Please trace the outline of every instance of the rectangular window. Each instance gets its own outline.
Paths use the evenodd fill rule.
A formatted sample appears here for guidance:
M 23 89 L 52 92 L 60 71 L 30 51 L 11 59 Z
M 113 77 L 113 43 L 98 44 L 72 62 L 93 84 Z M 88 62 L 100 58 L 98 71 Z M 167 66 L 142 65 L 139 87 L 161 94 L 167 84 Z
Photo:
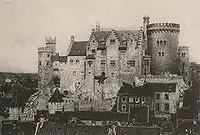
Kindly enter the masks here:
M 76 71 L 73 71 L 73 76 L 76 76 Z
M 140 102 L 140 98 L 139 97 L 135 97 L 135 103 L 139 103 Z
M 165 111 L 169 111 L 169 104 L 167 103 L 164 104 L 164 109 Z
M 147 66 L 151 65 L 149 63 L 149 60 L 145 60 L 145 65 Z
M 124 112 L 128 111 L 126 109 L 126 105 L 122 105 L 121 108 L 122 111 Z
M 135 67 L 135 61 L 131 60 L 128 60 L 127 62 L 127 66 L 130 67 Z
M 160 111 L 160 107 L 159 103 L 156 103 L 155 105 L 155 109 L 156 111 Z
M 129 103 L 133 103 L 134 99 L 133 97 L 129 97 Z
M 43 64 L 41 63 L 43 62 L 39 61 L 39 65 Z
M 145 97 L 141 97 L 141 101 L 144 102 L 146 101 Z
M 125 50 L 120 50 L 120 53 L 123 54 L 125 53 Z
M 101 55 L 105 55 L 106 54 L 106 50 L 101 50 Z
M 155 97 L 155 99 L 160 99 L 160 94 L 156 94 Z
M 101 60 L 101 65 L 105 65 L 105 60 Z
M 110 44 L 115 44 L 115 39 L 110 39 Z
M 122 102 L 126 102 L 127 100 L 127 98 L 126 97 L 122 97 L 121 100 Z
M 165 100 L 169 100 L 169 95 L 167 94 L 165 94 L 164 97 Z
M 111 67 L 114 67 L 115 65 L 115 60 L 111 60 L 110 63 Z
M 51 64 L 49 63 L 51 62 L 47 61 L 47 66 Z

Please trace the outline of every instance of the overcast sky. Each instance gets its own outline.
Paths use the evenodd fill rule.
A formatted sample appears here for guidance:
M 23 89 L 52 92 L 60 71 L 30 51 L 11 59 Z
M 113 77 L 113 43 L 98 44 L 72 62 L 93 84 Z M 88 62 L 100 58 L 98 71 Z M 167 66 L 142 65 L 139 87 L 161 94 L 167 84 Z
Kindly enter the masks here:
M 173 22 L 181 24 L 180 45 L 188 45 L 190 48 L 191 61 L 200 62 L 200 52 L 199 54 L 200 46 L 200 0 L 0 0 L 0 47 L 1 45 L 0 54 L 0 71 L 21 72 L 37 72 L 37 48 L 44 45 L 45 36 L 57 36 L 57 51 L 64 55 L 66 53 L 70 40 L 70 35 L 75 35 L 75 40 L 88 40 L 92 28 L 94 28 L 96 23 L 100 21 L 101 27 L 109 28 L 108 27 L 138 28 L 142 25 L 142 18 L 145 14 L 151 17 L 151 22 Z

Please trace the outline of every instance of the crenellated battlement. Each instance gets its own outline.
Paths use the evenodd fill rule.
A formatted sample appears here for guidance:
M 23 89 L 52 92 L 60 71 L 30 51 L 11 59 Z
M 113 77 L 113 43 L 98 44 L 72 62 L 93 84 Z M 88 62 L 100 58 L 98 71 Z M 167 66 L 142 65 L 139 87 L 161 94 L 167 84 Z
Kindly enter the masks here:
M 147 30 L 150 31 L 155 31 L 159 32 L 160 31 L 164 31 L 167 30 L 165 31 L 175 32 L 179 32 L 180 30 L 180 25 L 175 23 L 153 23 L 148 25 L 147 26 Z
M 50 35 L 49 37 L 45 37 L 45 40 L 46 44 L 56 44 L 56 37 L 52 38 Z
M 179 46 L 178 49 L 179 51 L 184 50 L 185 51 L 189 51 L 189 47 L 187 46 Z
M 53 52 L 52 48 L 48 46 L 44 47 L 39 47 L 38 49 L 38 53 L 43 52 Z

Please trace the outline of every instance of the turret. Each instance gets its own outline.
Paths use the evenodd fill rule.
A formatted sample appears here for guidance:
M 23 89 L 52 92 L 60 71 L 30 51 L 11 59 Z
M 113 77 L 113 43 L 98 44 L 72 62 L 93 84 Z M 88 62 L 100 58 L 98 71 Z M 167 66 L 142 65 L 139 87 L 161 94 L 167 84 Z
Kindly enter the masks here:
M 56 52 L 56 36 L 55 38 L 47 37 L 45 39 L 46 45 L 47 46 L 38 48 L 38 73 L 39 77 L 38 82 L 38 87 L 41 91 L 42 89 L 43 94 L 49 95 L 49 93 L 45 88 L 50 82 L 52 78 L 52 56 L 54 56 Z
M 187 46 L 179 46 L 178 49 L 178 67 L 179 75 L 183 76 L 183 78 L 185 82 L 185 83 L 189 85 L 190 77 L 190 70 L 189 55 L 189 47 Z

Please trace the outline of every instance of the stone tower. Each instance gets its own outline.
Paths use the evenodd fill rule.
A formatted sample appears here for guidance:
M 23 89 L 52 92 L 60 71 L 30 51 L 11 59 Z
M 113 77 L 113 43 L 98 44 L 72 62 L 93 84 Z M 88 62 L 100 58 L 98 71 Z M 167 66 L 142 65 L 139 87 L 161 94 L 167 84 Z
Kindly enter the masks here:
M 185 83 L 189 85 L 190 77 L 190 70 L 189 55 L 189 47 L 187 46 L 179 46 L 178 49 L 178 71 L 179 75 L 183 76 Z
M 38 82 L 38 88 L 44 93 L 42 94 L 49 95 L 49 92 L 46 88 L 45 90 L 46 85 L 50 83 L 52 78 L 52 70 L 53 72 L 52 65 L 52 56 L 54 56 L 56 52 L 56 37 L 54 38 L 50 37 L 46 37 L 45 39 L 46 45 L 47 46 L 38 48 L 38 73 L 39 77 Z
M 151 56 L 152 61 L 151 62 L 151 74 L 155 74 L 153 75 L 160 74 L 169 73 L 173 74 L 177 73 L 177 56 L 179 40 L 180 26 L 179 24 L 171 23 L 152 23 L 154 24 L 149 24 L 147 27 L 147 32 L 148 40 L 147 45 L 148 43 L 148 50 Z
M 86 82 L 86 87 L 90 89 L 90 91 L 96 92 L 95 91 L 95 82 L 94 78 L 95 74 L 95 56 L 93 54 L 89 54 L 91 55 L 86 56 L 86 66 L 85 64 L 86 68 L 86 80 L 85 78 Z

